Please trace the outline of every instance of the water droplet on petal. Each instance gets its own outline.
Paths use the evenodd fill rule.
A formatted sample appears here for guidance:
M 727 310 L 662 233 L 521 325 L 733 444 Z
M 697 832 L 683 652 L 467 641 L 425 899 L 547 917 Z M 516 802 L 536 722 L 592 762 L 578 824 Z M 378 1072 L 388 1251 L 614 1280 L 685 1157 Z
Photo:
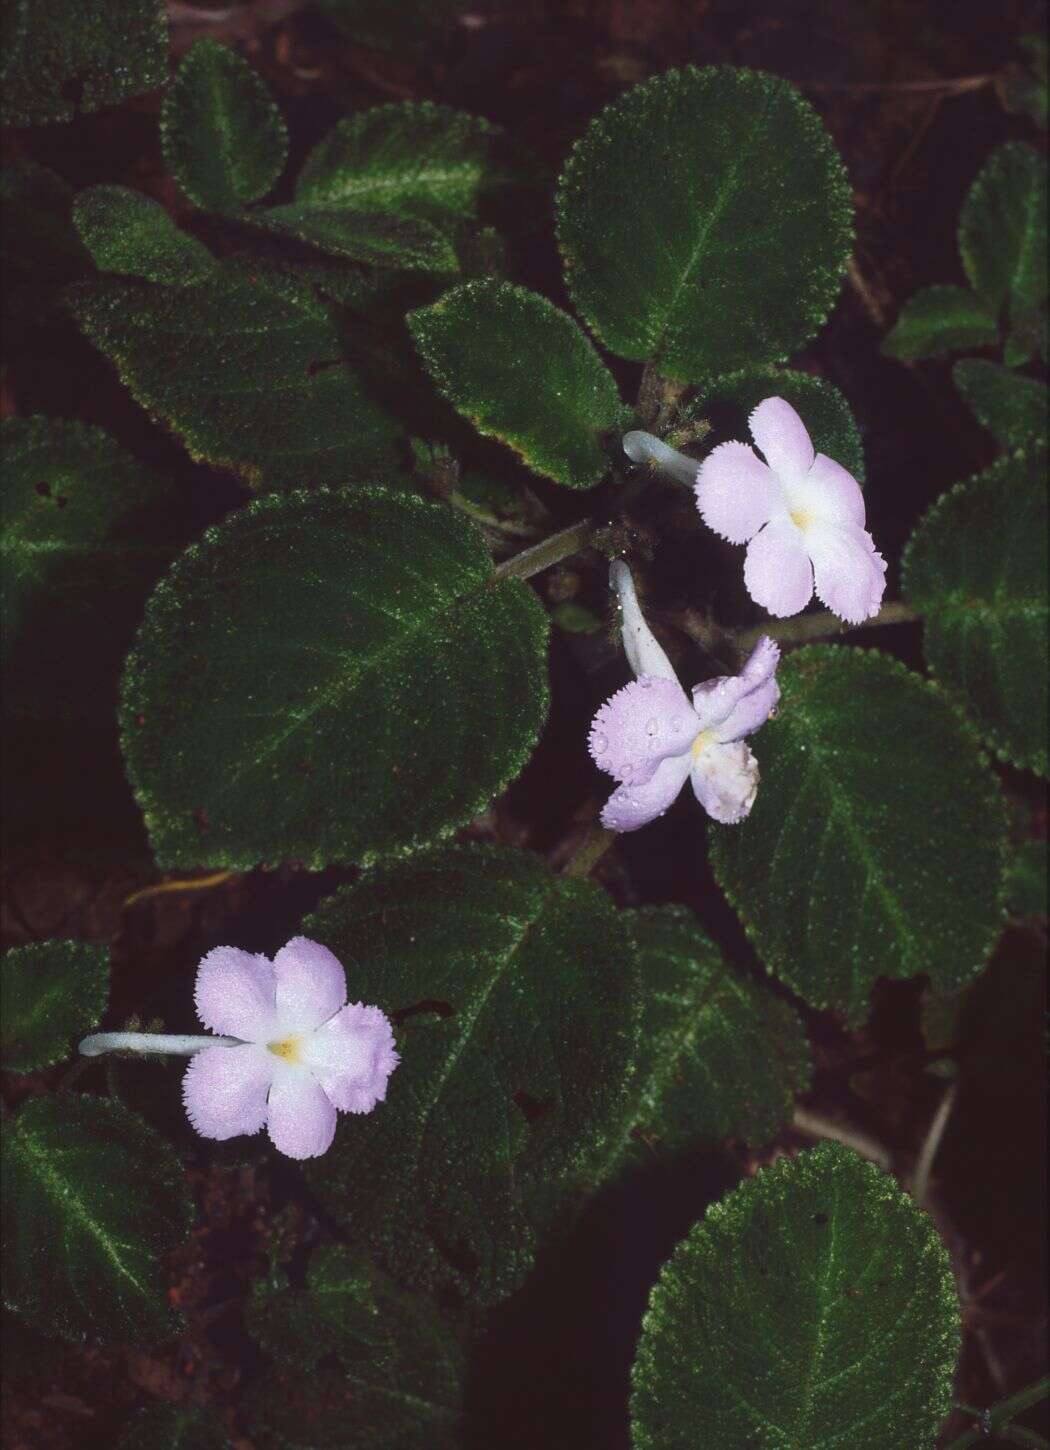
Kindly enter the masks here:
M 645 725 L 646 734 L 651 737 L 656 736 L 658 729 L 658 721 L 654 718 L 650 718 Z
M 608 748 L 608 740 L 606 736 L 600 733 L 593 736 L 593 750 L 595 755 L 600 755 L 605 753 Z
M 770 709 L 768 718 L 772 719 L 778 715 L 779 711 L 779 707 L 775 705 Z

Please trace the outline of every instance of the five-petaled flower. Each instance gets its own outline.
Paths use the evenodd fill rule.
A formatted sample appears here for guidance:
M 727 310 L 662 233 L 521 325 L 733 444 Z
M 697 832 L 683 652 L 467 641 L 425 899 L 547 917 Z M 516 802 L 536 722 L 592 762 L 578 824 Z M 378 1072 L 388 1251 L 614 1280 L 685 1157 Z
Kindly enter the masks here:
M 748 815 L 756 795 L 759 767 L 743 738 L 761 727 L 775 708 L 780 693 L 775 676 L 780 651 L 772 639 L 762 637 L 739 675 L 714 678 L 694 687 L 690 702 L 666 655 L 642 616 L 629 569 L 619 560 L 611 565 L 610 581 L 619 596 L 625 653 L 636 678 L 604 703 L 593 718 L 588 744 L 595 763 L 621 783 L 602 809 L 601 822 L 614 831 L 635 830 L 667 811 L 689 776 L 697 798 L 713 819 L 732 825 Z
M 732 543 L 748 543 L 744 569 L 744 581 L 752 598 L 775 616 L 789 616 L 803 610 L 815 593 L 830 610 L 849 623 L 858 624 L 878 613 L 884 591 L 886 566 L 865 526 L 865 505 L 859 485 L 847 469 L 815 450 L 801 418 L 785 400 L 774 396 L 761 402 L 749 416 L 751 435 L 766 459 L 763 463 L 750 446 L 734 441 L 717 446 L 699 466 L 695 491 L 700 514 L 713 530 Z
M 325 946 L 298 936 L 278 951 L 273 959 L 224 945 L 211 951 L 200 961 L 195 992 L 196 1012 L 207 1029 L 238 1040 L 204 1048 L 192 1057 L 184 1075 L 183 1097 L 192 1126 L 203 1136 L 221 1140 L 258 1131 L 265 1125 L 276 1148 L 292 1158 L 303 1159 L 322 1155 L 333 1142 L 337 1111 L 367 1113 L 386 1096 L 387 1080 L 399 1061 L 389 1020 L 377 1006 L 347 1005 L 346 975 L 339 961 Z

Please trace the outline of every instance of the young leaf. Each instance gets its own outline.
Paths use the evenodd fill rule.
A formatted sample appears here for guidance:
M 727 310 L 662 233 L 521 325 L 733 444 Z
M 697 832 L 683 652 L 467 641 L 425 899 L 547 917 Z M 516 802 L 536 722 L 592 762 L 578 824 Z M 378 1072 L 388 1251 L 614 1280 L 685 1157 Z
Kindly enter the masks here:
M 797 1447 L 813 1450 L 933 1449 L 941 1423 L 951 1408 L 953 1375 L 961 1341 L 959 1304 L 949 1257 L 931 1221 L 890 1177 L 840 1145 L 827 1144 L 764 1169 L 710 1209 L 666 1263 L 650 1299 L 633 1371 L 632 1442 L 636 1450 L 741 1450 L 742 1446 Z
M 90 266 L 90 259 L 71 221 L 73 190 L 55 173 L 28 160 L 16 159 L 0 167 L 0 283 L 3 289 L 3 316 L 31 324 L 46 317 L 57 303 L 62 289 Z
M 76 198 L 73 215 L 78 232 L 100 270 L 120 273 L 177 286 L 204 280 L 215 271 L 216 261 L 198 240 L 177 227 L 160 204 L 139 192 L 117 185 L 99 185 L 81 192 Z
M 4 15 L 1 122 L 18 126 L 67 121 L 79 114 L 94 112 L 165 84 L 168 41 L 163 7 L 154 0 L 50 0 L 9 0 Z
M 935 503 L 918 524 L 901 561 L 905 598 L 924 612 L 924 651 L 932 671 L 975 721 L 983 737 L 1002 759 L 1047 775 L 1047 695 L 1048 651 L 1046 447 L 1001 458 L 989 470 L 956 486 Z
M 667 71 L 630 91 L 594 118 L 571 153 L 560 181 L 557 203 L 558 233 L 570 292 L 581 314 L 607 347 L 625 357 L 649 360 L 666 376 L 689 382 L 730 370 L 778 362 L 814 336 L 834 302 L 852 243 L 852 207 L 848 182 L 841 160 L 816 114 L 795 88 L 776 76 L 728 67 Z
M 207 38 L 198 40 L 184 58 L 164 100 L 161 115 L 161 134 L 166 164 L 187 197 L 202 208 L 218 211 L 234 210 L 265 195 L 276 182 L 284 166 L 288 145 L 287 128 L 263 81 L 239 55 Z
M 981 424 L 989 430 L 1003 447 L 1015 447 L 1040 436 L 1045 438 L 1047 430 L 1047 389 L 1045 384 L 1037 379 L 1020 375 L 995 362 L 979 359 L 964 359 L 956 363 L 952 372 L 953 382 Z
M 956 286 L 931 286 L 913 295 L 905 304 L 896 323 L 883 341 L 883 354 L 904 361 L 919 360 L 960 349 L 995 345 L 998 341 L 998 324 L 996 314 L 969 289 Z
M 993 315 L 998 316 L 1005 306 L 1012 317 L 1041 306 L 1047 300 L 1047 184 L 1044 158 L 1025 142 L 1010 142 L 993 153 L 974 182 L 960 215 L 958 243 L 966 273 L 973 287 Z
M 194 458 L 237 471 L 251 483 L 279 485 L 380 476 L 395 466 L 402 434 L 398 424 L 367 397 L 360 379 L 345 363 L 341 338 L 328 312 L 307 287 L 267 273 L 223 270 L 210 280 L 189 286 L 169 287 L 110 277 L 78 285 L 72 292 L 73 311 L 86 335 L 112 360 L 137 402 L 172 426 Z
M 546 1227 L 568 1182 L 588 1171 L 619 1124 L 638 1040 L 639 980 L 630 922 L 593 883 L 555 877 L 537 857 L 506 849 L 462 845 L 377 870 L 322 903 L 303 929 L 353 966 L 351 993 L 379 1004 L 395 1019 L 402 1061 L 383 1109 L 351 1123 L 308 1175 L 327 1206 L 406 1284 L 454 1284 L 479 1302 L 494 1302 L 517 1287 L 531 1264 L 538 1234 Z
M 763 774 L 754 809 L 742 825 L 714 829 L 710 853 L 716 874 L 768 968 L 812 1006 L 840 1011 L 852 1026 L 863 1022 L 875 980 L 927 974 L 938 988 L 957 987 L 982 971 L 1000 930 L 1005 818 L 1000 794 L 968 730 L 939 692 L 886 655 L 838 646 L 822 646 L 791 653 L 778 673 L 783 693 L 778 713 L 754 743 Z
M 297 203 L 246 213 L 238 218 L 238 222 L 281 236 L 289 237 L 332 255 L 369 265 L 450 273 L 459 271 L 456 253 L 448 237 L 428 222 L 416 218 L 355 210 L 340 204 Z
M 158 862 L 170 870 L 206 863 L 244 869 L 263 861 L 298 860 L 315 869 L 427 844 L 462 826 L 498 795 L 525 763 L 546 716 L 546 616 L 530 588 L 514 580 L 497 581 L 480 531 L 454 510 L 379 488 L 265 496 L 227 519 L 182 556 L 155 592 L 125 674 L 121 717 L 126 761 Z
M 229 1450 L 230 1442 L 223 1428 L 207 1409 L 159 1403 L 133 1417 L 116 1446 L 116 1450 Z
M 181 1166 L 169 1144 L 116 1100 L 66 1094 L 29 1100 L 4 1128 L 2 1190 L 5 1295 L 7 1304 L 36 1327 L 77 1342 L 88 1334 L 104 1342 L 157 1340 L 172 1332 L 175 1320 L 167 1306 L 159 1258 L 185 1239 L 193 1211 Z
M 570 317 L 535 293 L 508 283 L 478 280 L 452 290 L 435 303 L 409 314 L 408 325 L 423 361 L 443 394 L 483 434 L 496 437 L 515 450 L 531 469 L 571 488 L 590 488 L 599 481 L 608 466 L 600 435 L 627 422 L 614 380 L 581 330 Z
M 13 948 L 0 959 L 0 1066 L 7 1071 L 25 1073 L 49 1066 L 71 1055 L 73 1040 L 97 1024 L 105 1011 L 109 987 L 109 953 L 104 947 L 84 942 L 51 940 Z

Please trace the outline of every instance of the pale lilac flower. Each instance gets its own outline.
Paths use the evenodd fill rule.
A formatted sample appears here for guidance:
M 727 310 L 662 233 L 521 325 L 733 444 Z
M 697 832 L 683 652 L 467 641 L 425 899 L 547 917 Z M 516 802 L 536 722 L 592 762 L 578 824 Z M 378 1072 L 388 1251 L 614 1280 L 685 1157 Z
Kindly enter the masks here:
M 621 783 L 602 809 L 601 822 L 614 831 L 635 830 L 663 814 L 676 798 L 688 777 L 698 800 L 712 818 L 728 825 L 746 818 L 754 802 L 759 778 L 758 764 L 743 738 L 762 726 L 775 708 L 780 694 L 775 675 L 780 650 L 772 640 L 763 636 L 738 676 L 717 677 L 694 687 L 690 702 L 663 650 L 646 624 L 638 603 L 630 570 L 619 560 L 611 565 L 610 581 L 620 600 L 624 649 L 636 679 L 617 692 L 596 712 L 589 735 L 588 746 L 595 763 Z
M 292 1158 L 305 1159 L 325 1153 L 333 1141 L 337 1112 L 366 1113 L 385 1098 L 388 1079 L 399 1060 L 390 1023 L 379 1007 L 347 1003 L 345 970 L 327 947 L 298 936 L 277 952 L 273 960 L 226 945 L 211 950 L 200 962 L 194 995 L 199 1018 L 210 1031 L 227 1035 L 221 1043 L 196 1052 L 187 1066 L 183 1084 L 184 1102 L 192 1125 L 202 1136 L 222 1140 L 267 1128 L 275 1147 Z
M 795 410 L 781 397 L 762 400 L 749 417 L 751 435 L 766 459 L 763 463 L 750 446 L 734 441 L 717 446 L 699 466 L 695 491 L 700 514 L 714 531 L 732 543 L 749 543 L 744 566 L 744 581 L 752 598 L 775 616 L 791 616 L 806 607 L 815 591 L 820 600 L 841 619 L 856 625 L 877 614 L 884 593 L 886 565 L 865 528 L 865 505 L 859 485 L 847 470 L 823 454 L 815 454 L 808 432 Z

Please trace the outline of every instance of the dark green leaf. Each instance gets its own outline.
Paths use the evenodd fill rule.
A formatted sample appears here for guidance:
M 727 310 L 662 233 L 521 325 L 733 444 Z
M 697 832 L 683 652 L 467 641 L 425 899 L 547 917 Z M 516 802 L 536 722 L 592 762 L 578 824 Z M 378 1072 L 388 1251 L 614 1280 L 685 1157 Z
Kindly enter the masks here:
M 65 1094 L 30 1100 L 4 1128 L 2 1189 L 5 1302 L 33 1325 L 75 1341 L 89 1334 L 104 1342 L 155 1340 L 172 1332 L 175 1320 L 167 1306 L 159 1258 L 185 1239 L 193 1210 L 179 1161 L 168 1143 L 115 1100 Z
M 1011 141 L 993 153 L 974 182 L 960 216 L 958 245 L 970 283 L 994 316 L 1007 306 L 1011 317 L 1045 304 L 1047 296 L 1047 187 L 1045 159 L 1027 143 Z
M 600 439 L 603 432 L 625 425 L 626 415 L 612 377 L 579 327 L 565 314 L 537 294 L 515 285 L 479 280 L 456 288 L 431 306 L 410 313 L 408 323 L 422 359 L 444 396 L 484 434 L 498 438 L 516 451 L 531 469 L 570 487 L 587 489 L 598 482 L 609 465 Z
M 863 1021 L 875 980 L 927 974 L 940 989 L 961 985 L 982 970 L 999 933 L 1005 820 L 999 792 L 968 730 L 937 689 L 885 655 L 838 646 L 809 647 L 790 655 L 778 671 L 783 693 L 778 714 L 754 741 L 763 776 L 754 809 L 740 826 L 714 828 L 711 851 L 716 874 L 768 968 L 813 1006 L 837 1010 L 853 1025 Z
M 403 60 L 406 52 L 417 59 L 432 59 L 434 49 L 444 42 L 452 30 L 459 11 L 459 0 L 399 0 L 392 6 L 389 0 L 319 0 L 321 7 L 345 35 L 359 44 L 396 55 Z
M 99 185 L 83 191 L 77 196 L 73 216 L 80 235 L 100 270 L 121 273 L 177 286 L 204 280 L 214 272 L 216 265 L 212 256 L 200 242 L 176 226 L 160 204 L 139 192 L 117 185 Z
M 285 164 L 288 142 L 286 126 L 263 81 L 247 63 L 234 52 L 206 38 L 198 41 L 184 58 L 164 100 L 160 121 L 165 161 L 182 190 L 198 206 L 216 211 L 231 210 L 263 197 L 275 183 Z
M 667 71 L 630 91 L 594 118 L 570 155 L 558 189 L 558 231 L 569 289 L 581 313 L 606 346 L 625 357 L 651 360 L 665 375 L 688 382 L 731 370 L 780 361 L 815 335 L 835 300 L 852 243 L 852 209 L 849 186 L 841 160 L 815 112 L 792 85 L 776 76 L 727 67 Z
M 1045 437 L 1047 430 L 1047 389 L 1044 383 L 1036 379 L 1020 375 L 995 362 L 979 359 L 963 359 L 955 364 L 951 374 L 956 387 L 982 425 L 987 428 L 1004 447 L 1014 447 L 1040 436 Z
M 367 397 L 359 377 L 345 364 L 342 340 L 326 309 L 307 287 L 259 273 L 224 271 L 213 280 L 185 287 L 169 287 L 109 277 L 76 287 L 73 308 L 84 332 L 114 363 L 138 403 L 173 427 L 194 458 L 237 471 L 254 484 L 284 485 L 382 475 L 397 464 L 401 429 Z
M 988 471 L 958 485 L 934 504 L 918 525 L 905 551 L 902 564 L 904 595 L 925 614 L 924 650 L 932 671 L 973 718 L 983 736 L 1002 759 L 1047 774 L 1047 570 L 1046 446 L 999 459 Z
M 133 1418 L 117 1445 L 116 1450 L 228 1450 L 230 1442 L 222 1427 L 208 1410 L 161 1403 L 146 1410 Z
M 4 1070 L 25 1073 L 52 1065 L 71 1055 L 73 1041 L 99 1022 L 107 1005 L 109 985 L 108 951 L 103 947 L 83 942 L 53 940 L 13 948 L 0 959 L 0 1064 Z
M 5 163 L 0 171 L 0 281 L 3 287 L 3 316 L 32 322 L 50 312 L 63 288 L 91 265 L 89 257 L 73 225 L 71 215 L 73 192 L 57 174 L 28 160 L 20 159 Z
M 459 513 L 406 494 L 360 489 L 267 496 L 229 518 L 183 555 L 153 595 L 124 679 L 122 721 L 127 769 L 143 809 L 157 861 L 167 870 L 208 863 L 242 869 L 264 861 L 297 860 L 318 868 L 427 844 L 462 826 L 497 796 L 524 765 L 546 716 L 546 616 L 531 589 L 515 580 L 496 581 L 481 534 Z
M 297 240 L 330 254 L 365 264 L 405 269 L 455 273 L 458 269 L 456 253 L 449 239 L 431 223 L 416 218 L 354 210 L 344 204 L 298 203 L 256 211 L 239 218 L 242 223 Z
M 352 1227 L 355 1242 L 369 1245 L 398 1278 L 415 1285 L 452 1283 L 481 1302 L 494 1302 L 518 1286 L 567 1183 L 596 1165 L 619 1122 L 638 1039 L 639 981 L 630 923 L 593 883 L 556 877 L 536 857 L 502 848 L 454 847 L 379 870 L 325 901 L 303 928 L 352 966 L 351 994 L 384 1007 L 395 1019 L 402 1058 L 383 1108 L 344 1127 L 330 1153 L 310 1168 L 310 1179 L 331 1212 Z
M 0 119 L 4 124 L 27 125 L 63 121 L 110 106 L 162 85 L 166 79 L 167 37 L 163 5 L 157 0 L 69 0 L 7 0 L 4 6 L 4 47 Z
M 959 1304 L 949 1256 L 930 1220 L 890 1177 L 839 1145 L 827 1144 L 763 1170 L 708 1211 L 666 1264 L 651 1296 L 633 1372 L 632 1441 L 637 1450 L 737 1450 L 754 1445 L 776 1450 L 932 1450 L 941 1424 L 951 1407 L 953 1377 L 961 1340 Z
M 995 314 L 970 289 L 954 286 L 932 286 L 913 295 L 905 304 L 896 323 L 883 341 L 883 353 L 903 361 L 917 360 L 961 349 L 995 345 L 998 341 L 998 322 Z
M 1026 841 L 1013 852 L 1009 861 L 1006 876 L 1006 896 L 1008 913 L 1017 917 L 1048 917 L 1048 856 L 1047 841 Z

